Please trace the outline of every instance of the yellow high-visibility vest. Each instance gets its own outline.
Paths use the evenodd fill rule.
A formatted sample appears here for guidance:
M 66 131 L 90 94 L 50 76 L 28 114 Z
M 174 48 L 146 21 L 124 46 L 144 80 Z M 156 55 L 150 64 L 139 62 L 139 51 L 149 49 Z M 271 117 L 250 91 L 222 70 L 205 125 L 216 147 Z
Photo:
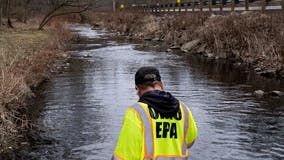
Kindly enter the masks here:
M 149 109 L 148 105 L 144 103 L 138 102 L 138 103 L 127 109 L 124 119 L 122 128 L 115 151 L 114 150 L 113 159 L 116 160 L 153 160 L 151 159 L 160 160 L 176 160 L 187 159 L 188 155 L 188 148 L 192 145 L 195 140 L 197 136 L 197 128 L 193 117 L 188 107 L 184 104 L 180 102 L 180 112 L 177 113 L 177 115 L 171 118 L 166 118 L 157 113 L 153 110 L 151 108 Z

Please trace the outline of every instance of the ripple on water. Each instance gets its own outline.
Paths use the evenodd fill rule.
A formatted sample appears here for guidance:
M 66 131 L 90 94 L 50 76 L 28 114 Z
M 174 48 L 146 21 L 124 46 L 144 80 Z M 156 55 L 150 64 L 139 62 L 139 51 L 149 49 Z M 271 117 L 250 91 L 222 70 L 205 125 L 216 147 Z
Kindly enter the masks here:
M 270 101 L 254 98 L 249 91 L 253 89 L 251 85 L 225 81 L 214 72 L 219 69 L 210 68 L 205 72 L 206 66 L 193 58 L 188 61 L 181 56 L 167 53 L 139 51 L 135 49 L 136 44 L 119 43 L 104 36 L 105 32 L 96 31 L 85 25 L 74 25 L 73 29 L 81 36 L 91 38 L 95 44 L 88 44 L 90 46 L 95 45 L 99 47 L 94 49 L 71 51 L 70 54 L 74 55 L 70 62 L 69 71 L 53 79 L 47 87 L 42 102 L 45 108 L 42 119 L 38 123 L 47 131 L 41 134 L 56 140 L 52 145 L 38 145 L 33 147 L 36 159 L 50 159 L 54 158 L 61 159 L 110 159 L 118 137 L 126 108 L 138 100 L 134 86 L 134 74 L 140 66 L 157 66 L 160 70 L 167 90 L 180 99 L 188 104 L 196 120 L 199 131 L 199 135 L 195 145 L 189 152 L 190 158 L 200 160 L 219 159 L 223 160 L 234 159 L 242 160 L 259 159 L 283 159 L 284 153 L 284 109 L 283 100 Z M 100 38 L 105 39 L 100 42 Z

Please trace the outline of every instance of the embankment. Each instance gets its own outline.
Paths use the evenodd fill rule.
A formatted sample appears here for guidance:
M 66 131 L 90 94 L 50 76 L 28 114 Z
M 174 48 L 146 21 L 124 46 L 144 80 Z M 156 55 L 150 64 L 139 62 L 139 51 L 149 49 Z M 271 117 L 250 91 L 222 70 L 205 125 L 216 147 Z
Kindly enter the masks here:
M 117 31 L 125 35 L 130 38 L 136 38 L 151 41 L 159 41 L 165 46 L 167 51 L 180 50 L 189 54 L 200 54 L 206 57 L 214 59 L 223 59 L 231 61 L 237 65 L 246 65 L 253 68 L 257 74 L 270 78 L 283 79 L 284 75 L 284 15 L 280 13 L 271 14 L 269 15 L 253 12 L 233 13 L 226 15 L 211 15 L 203 13 L 186 15 L 165 15 L 155 16 L 145 13 L 141 14 L 131 13 L 119 13 L 111 15 L 104 13 L 94 13 L 90 16 L 94 25 L 99 25 L 111 30 Z
M 33 108 L 30 103 L 35 95 L 34 92 L 39 86 L 41 84 L 52 76 L 58 70 L 67 63 L 63 63 L 69 58 L 64 52 L 67 47 L 67 42 L 73 38 L 73 36 L 68 30 L 63 27 L 64 26 L 61 22 L 55 23 L 46 28 L 44 31 L 38 31 L 35 20 L 31 20 L 28 24 L 18 23 L 14 23 L 16 29 L 5 29 L 0 32 L 0 88 L 1 86 L 0 95 L 0 153 L 15 149 L 17 145 L 18 140 L 23 137 L 22 133 L 34 127 L 30 120 L 31 120 L 31 116 L 36 109 Z

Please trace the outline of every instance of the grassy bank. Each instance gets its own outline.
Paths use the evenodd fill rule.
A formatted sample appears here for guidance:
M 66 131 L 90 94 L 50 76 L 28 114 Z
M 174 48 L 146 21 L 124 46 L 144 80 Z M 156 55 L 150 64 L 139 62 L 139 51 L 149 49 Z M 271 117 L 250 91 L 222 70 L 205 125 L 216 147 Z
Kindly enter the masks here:
M 56 23 L 54 25 L 50 26 L 44 31 L 39 31 L 35 29 L 38 27 L 33 25 L 33 20 L 28 24 L 19 24 L 15 23 L 16 29 L 5 29 L 0 32 L 0 88 L 1 86 L 0 95 L 0 153 L 11 147 L 23 131 L 33 127 L 29 116 L 32 113 L 27 113 L 33 110 L 29 108 L 29 100 L 33 98 L 34 94 L 33 90 L 37 88 L 40 84 L 51 76 L 51 71 L 56 69 L 60 63 L 65 60 L 68 56 L 64 54 L 64 50 L 66 47 L 66 42 L 72 38 L 72 35 L 64 28 L 62 24 Z
M 180 49 L 185 52 L 202 54 L 207 57 L 218 59 L 229 59 L 235 62 L 252 66 L 259 74 L 269 77 L 274 77 L 279 78 L 283 76 L 284 60 L 284 15 L 279 13 L 269 15 L 253 12 L 244 12 L 242 13 L 232 13 L 224 16 L 218 15 L 201 14 L 179 15 L 171 15 L 155 16 L 148 14 L 120 13 L 113 15 L 102 13 L 97 13 L 89 17 L 93 17 L 92 21 L 106 28 L 123 33 L 131 37 L 153 41 L 161 41 L 164 45 L 171 49 Z

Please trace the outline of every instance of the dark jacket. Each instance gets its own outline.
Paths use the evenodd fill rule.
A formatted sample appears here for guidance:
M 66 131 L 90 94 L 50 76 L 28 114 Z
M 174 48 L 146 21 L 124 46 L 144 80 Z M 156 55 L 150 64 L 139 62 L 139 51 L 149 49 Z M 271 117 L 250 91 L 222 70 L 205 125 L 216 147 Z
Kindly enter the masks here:
M 177 114 L 180 110 L 179 105 L 179 101 L 168 92 L 156 90 L 147 92 L 144 94 L 142 96 L 139 100 L 139 102 L 142 102 L 148 104 L 148 107 L 152 108 L 157 112 L 162 115 L 166 117 L 171 117 Z

